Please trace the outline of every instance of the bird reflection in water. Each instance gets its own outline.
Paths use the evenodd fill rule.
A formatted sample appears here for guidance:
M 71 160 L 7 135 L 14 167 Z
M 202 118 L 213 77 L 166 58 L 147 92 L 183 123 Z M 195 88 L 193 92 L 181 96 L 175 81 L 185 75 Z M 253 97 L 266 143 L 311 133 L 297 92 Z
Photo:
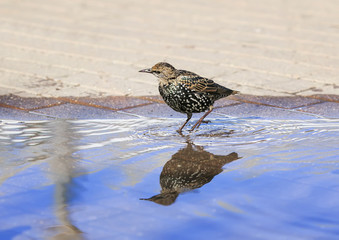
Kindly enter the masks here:
M 174 203 L 180 193 L 186 192 L 201 187 L 212 180 L 217 175 L 223 171 L 223 167 L 224 165 L 233 161 L 239 159 L 238 154 L 234 152 L 227 155 L 215 155 L 204 150 L 202 146 L 197 146 L 188 141 L 186 147 L 180 150 L 172 156 L 172 157 L 164 166 L 160 176 L 161 193 L 151 197 L 152 198 L 142 198 L 139 200 L 148 200 L 163 205 L 170 205 Z

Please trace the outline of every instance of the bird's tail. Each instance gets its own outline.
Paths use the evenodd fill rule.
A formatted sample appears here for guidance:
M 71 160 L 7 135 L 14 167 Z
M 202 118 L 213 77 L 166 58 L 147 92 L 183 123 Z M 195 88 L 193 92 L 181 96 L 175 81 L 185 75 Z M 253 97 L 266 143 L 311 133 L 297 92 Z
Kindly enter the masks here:
M 241 91 L 232 90 L 231 96 L 232 95 L 239 94 L 240 92 Z

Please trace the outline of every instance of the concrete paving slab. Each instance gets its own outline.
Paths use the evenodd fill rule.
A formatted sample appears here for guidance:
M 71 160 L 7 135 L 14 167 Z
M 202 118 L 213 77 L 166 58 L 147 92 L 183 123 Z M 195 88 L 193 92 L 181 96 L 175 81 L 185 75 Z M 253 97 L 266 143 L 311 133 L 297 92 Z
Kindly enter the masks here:
M 152 101 L 140 98 L 123 96 L 113 96 L 109 97 L 96 98 L 80 97 L 72 97 L 58 98 L 68 102 L 83 105 L 84 105 L 112 110 L 121 110 L 125 109 L 138 107 L 146 105 L 153 104 L 154 102 Z
M 314 104 L 322 102 L 322 100 L 317 99 L 298 96 L 282 97 L 263 96 L 245 95 L 237 95 L 239 96 L 234 96 L 233 98 L 241 102 L 266 105 L 277 107 L 292 109 L 295 108 Z
M 29 120 L 40 120 L 53 119 L 51 118 L 46 116 L 42 116 L 32 113 L 25 111 L 15 109 L 0 107 L 0 113 L 1 119 L 16 120 L 28 121 Z
M 307 112 L 318 114 L 324 117 L 329 118 L 339 118 L 339 105 L 338 103 L 330 102 L 324 102 L 322 103 L 321 103 L 313 105 L 300 108 L 300 110 Z
M 242 102 L 238 100 L 235 96 L 229 96 L 229 97 L 221 99 L 215 102 L 213 106 L 215 107 L 213 108 L 218 108 L 227 106 L 234 105 L 242 104 Z
M 11 94 L 9 95 L 4 95 L 0 96 L 0 106 L 10 106 L 10 107 L 19 109 L 24 110 L 31 110 L 39 108 L 49 107 L 59 105 L 64 103 L 66 103 L 58 99 L 52 98 L 32 98 L 34 97 L 24 98 L 19 97 L 16 95 Z
M 244 104 L 215 109 L 214 112 L 224 114 L 227 116 L 238 117 L 255 117 L 269 119 L 313 119 L 318 117 L 316 115 L 310 114 L 295 111 L 279 108 L 265 106 L 245 103 Z M 319 115 L 320 119 L 322 117 Z
M 155 117 L 174 118 L 186 118 L 186 114 L 183 114 L 175 111 L 171 109 L 171 108 L 164 104 L 159 103 L 155 103 L 153 104 L 136 108 L 123 110 L 124 112 L 136 114 L 140 116 L 149 117 Z
M 37 113 L 43 115 L 47 117 L 52 117 L 66 119 L 101 119 L 120 118 L 124 119 L 125 118 L 136 118 L 132 115 L 130 115 L 119 112 L 117 112 L 100 108 L 86 106 L 67 103 L 62 105 L 47 108 L 39 109 L 32 111 L 32 113 Z

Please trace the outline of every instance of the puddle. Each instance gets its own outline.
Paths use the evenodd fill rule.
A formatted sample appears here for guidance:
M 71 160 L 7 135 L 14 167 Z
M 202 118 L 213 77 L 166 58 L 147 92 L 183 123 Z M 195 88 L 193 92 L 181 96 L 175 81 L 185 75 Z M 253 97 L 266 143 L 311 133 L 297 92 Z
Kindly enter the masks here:
M 0 121 L 0 239 L 201 239 L 205 238 L 216 239 L 335 239 L 339 233 L 339 144 L 339 119 L 293 120 L 269 120 L 249 118 L 214 119 L 193 133 L 185 132 L 183 137 L 175 131 L 184 119 L 148 119 L 126 120 L 24 121 Z

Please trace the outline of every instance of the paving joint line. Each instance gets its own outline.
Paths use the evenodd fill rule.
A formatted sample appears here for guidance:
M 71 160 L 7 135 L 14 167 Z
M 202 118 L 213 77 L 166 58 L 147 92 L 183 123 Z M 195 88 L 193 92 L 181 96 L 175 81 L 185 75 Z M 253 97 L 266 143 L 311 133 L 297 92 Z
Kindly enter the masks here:
M 138 97 L 133 97 L 135 98 L 143 100 L 151 101 L 155 103 L 165 104 L 166 103 L 162 100 L 156 99 L 152 99 L 151 97 L 143 96 L 136 96 Z
M 30 111 L 24 108 L 14 106 L 3 103 L 0 103 L 0 107 L 8 108 L 17 110 L 26 111 Z
M 136 108 L 145 106 L 149 105 L 154 104 L 153 102 L 140 104 L 135 105 L 131 106 L 128 106 L 120 108 L 114 108 L 98 104 L 96 104 L 80 101 L 77 99 L 73 99 L 65 97 L 61 97 L 57 98 L 65 101 L 67 101 L 66 102 L 78 105 L 86 106 L 91 107 L 103 109 L 115 111 L 119 111 L 123 110 Z
M 65 97 L 59 97 L 56 99 L 59 99 L 67 102 L 68 103 L 79 105 L 90 107 L 105 109 L 108 110 L 117 111 L 120 109 L 104 106 L 91 103 L 87 103 L 87 102 L 80 101 L 77 99 L 73 99 Z
M 293 109 L 298 111 L 299 108 L 302 108 L 311 106 L 324 103 L 326 101 L 321 101 L 319 102 L 311 103 L 302 105 L 295 107 L 289 109 Z
M 306 96 L 306 97 L 314 99 L 321 100 L 325 102 L 332 102 L 339 103 L 339 100 L 332 99 L 328 98 L 322 98 L 320 95 L 320 97 L 312 95 L 308 96 Z
M 28 111 L 32 111 L 48 108 L 58 106 L 66 104 L 66 102 L 59 102 L 57 103 L 51 104 L 38 107 L 37 107 L 26 109 Z M 54 99 L 56 98 L 52 98 L 50 99 Z
M 289 108 L 278 106 L 273 105 L 269 104 L 261 103 L 253 101 L 243 99 L 239 99 L 239 101 L 243 101 L 242 102 L 256 105 L 260 105 L 268 107 L 283 109 L 284 110 L 293 112 L 297 112 L 308 115 L 317 116 L 319 118 L 325 118 L 324 116 L 316 114 L 306 111 L 302 109 L 297 109 L 298 107 Z M 323 102 L 320 102 L 316 103 L 303 106 L 301 107 L 311 106 L 316 104 L 325 103 Z
M 150 105 L 154 104 L 152 101 L 151 103 L 147 103 L 131 106 L 126 107 L 122 108 L 119 108 L 118 111 L 130 109 L 141 107 Z

